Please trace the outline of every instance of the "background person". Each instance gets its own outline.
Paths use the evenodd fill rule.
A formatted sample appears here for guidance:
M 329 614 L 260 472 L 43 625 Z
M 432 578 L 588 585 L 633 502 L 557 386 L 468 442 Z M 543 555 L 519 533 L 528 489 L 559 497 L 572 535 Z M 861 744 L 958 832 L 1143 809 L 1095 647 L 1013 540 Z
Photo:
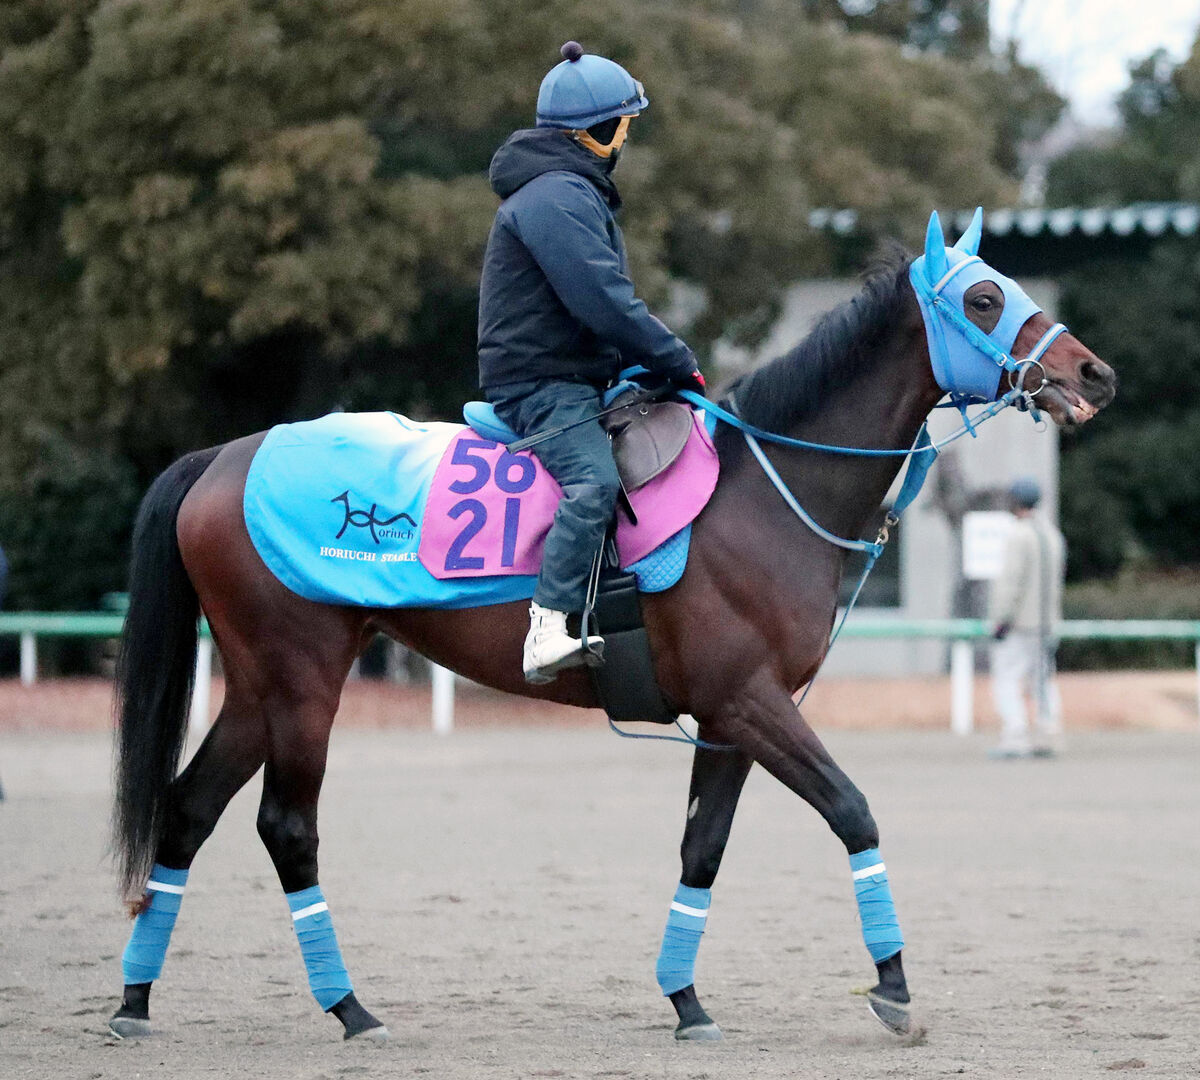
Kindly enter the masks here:
M 1065 563 L 1065 542 L 1060 531 L 1035 510 L 1042 496 L 1037 482 L 1029 478 L 1015 480 L 1009 492 L 1012 511 L 1016 519 L 1006 541 L 1002 572 L 994 581 L 989 599 L 989 613 L 993 628 L 992 671 L 994 701 L 1001 718 L 1001 740 L 990 756 L 1004 758 L 1051 756 L 1062 748 L 1062 707 L 1055 679 L 1056 626 L 1062 619 L 1062 597 Z M 1027 699 L 1032 705 L 1034 721 L 1032 734 L 1028 720 Z

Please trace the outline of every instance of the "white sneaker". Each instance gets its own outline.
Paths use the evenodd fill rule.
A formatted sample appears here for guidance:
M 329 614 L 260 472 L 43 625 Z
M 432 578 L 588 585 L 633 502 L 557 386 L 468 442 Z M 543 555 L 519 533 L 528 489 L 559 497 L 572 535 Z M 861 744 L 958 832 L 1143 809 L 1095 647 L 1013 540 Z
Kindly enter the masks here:
M 603 645 L 602 638 L 589 638 L 589 651 L 585 653 L 582 640 L 570 636 L 566 628 L 567 613 L 545 608 L 533 602 L 530 608 L 531 626 L 524 643 L 523 668 L 526 681 L 532 684 L 543 684 L 552 681 L 560 670 L 593 662 L 599 659 Z

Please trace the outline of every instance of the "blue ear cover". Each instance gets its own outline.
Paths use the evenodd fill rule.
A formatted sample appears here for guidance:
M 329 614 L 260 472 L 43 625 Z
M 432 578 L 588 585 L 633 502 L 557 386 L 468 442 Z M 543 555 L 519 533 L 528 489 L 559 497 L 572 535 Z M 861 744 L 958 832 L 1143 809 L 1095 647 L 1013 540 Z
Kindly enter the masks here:
M 969 256 L 978 255 L 982 234 L 983 215 L 982 207 L 977 207 L 969 226 L 954 246 L 955 249 Z
M 935 209 L 931 214 L 926 235 L 924 269 L 926 277 L 930 285 L 936 285 L 950 268 L 945 248 L 945 243 L 939 217 Z
M 982 209 L 977 209 L 965 233 L 953 247 L 947 250 L 936 210 L 931 216 L 927 232 L 925 254 L 913 262 L 910 275 L 925 324 L 932 370 L 940 387 L 958 398 L 992 401 L 999 395 L 1002 366 L 1016 369 L 976 346 L 971 339 L 982 333 L 970 324 L 963 312 L 964 294 L 971 285 L 987 280 L 994 282 L 1005 296 L 1005 307 L 995 327 L 986 337 L 1002 356 L 1010 355 L 1021 328 L 1032 315 L 1042 310 L 1015 281 L 1001 274 L 980 259 L 977 253 L 982 233 Z

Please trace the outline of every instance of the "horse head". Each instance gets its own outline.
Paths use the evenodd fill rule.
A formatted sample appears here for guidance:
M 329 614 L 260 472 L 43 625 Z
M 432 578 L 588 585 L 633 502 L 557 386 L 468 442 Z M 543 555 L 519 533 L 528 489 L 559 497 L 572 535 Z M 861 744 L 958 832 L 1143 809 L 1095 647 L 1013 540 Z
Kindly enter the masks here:
M 924 321 L 931 365 L 938 384 L 956 403 L 995 400 L 1018 386 L 1061 426 L 1076 426 L 1091 418 L 1112 400 L 1116 386 L 1116 373 L 1059 324 L 1053 323 L 1019 285 L 984 262 L 978 254 L 982 233 L 982 209 L 977 209 L 968 228 L 954 246 L 947 248 L 936 211 L 930 216 L 924 254 L 912 262 L 910 277 Z

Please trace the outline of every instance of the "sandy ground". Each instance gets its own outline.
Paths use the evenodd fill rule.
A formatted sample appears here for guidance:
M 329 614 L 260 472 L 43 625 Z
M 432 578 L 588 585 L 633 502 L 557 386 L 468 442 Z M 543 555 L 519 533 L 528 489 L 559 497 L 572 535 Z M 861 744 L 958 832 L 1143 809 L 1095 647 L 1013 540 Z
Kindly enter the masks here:
M 119 957 L 128 932 L 103 855 L 108 807 L 109 742 L 103 731 L 31 730 L 39 710 L 73 706 L 62 727 L 103 727 L 76 695 L 35 706 L 57 683 L 30 693 L 0 686 L 0 773 L 9 797 L 0 807 L 0 1080 L 252 1077 L 325 1080 L 422 1075 L 439 1078 L 616 1077 L 649 1078 L 1103 1077 L 1115 1072 L 1180 1079 L 1200 1075 L 1200 731 L 1172 722 L 1156 730 L 1105 730 L 1075 718 L 1067 755 L 1057 761 L 988 762 L 988 732 L 961 740 L 939 730 L 829 731 L 828 747 L 872 800 L 908 943 L 904 958 L 925 1038 L 898 1042 L 869 1017 L 861 995 L 873 973 L 858 931 L 845 855 L 814 812 L 760 771 L 751 775 L 724 863 L 698 965 L 699 995 L 728 1037 L 716 1045 L 675 1044 L 672 1012 L 654 984 L 654 958 L 675 881 L 690 756 L 685 747 L 618 741 L 586 713 L 569 722 L 524 703 L 499 727 L 473 722 L 472 710 L 495 717 L 496 701 L 464 695 L 460 731 L 440 739 L 427 732 L 428 698 L 407 725 L 380 729 L 347 698 L 332 750 L 322 809 L 322 878 L 359 997 L 389 1025 L 395 1038 L 383 1048 L 346 1044 L 309 996 L 285 904 L 253 825 L 257 783 L 237 797 L 197 860 L 152 1013 L 159 1035 L 140 1042 L 114 1042 L 104 1031 L 119 992 Z M 862 713 L 877 714 L 878 687 Z

